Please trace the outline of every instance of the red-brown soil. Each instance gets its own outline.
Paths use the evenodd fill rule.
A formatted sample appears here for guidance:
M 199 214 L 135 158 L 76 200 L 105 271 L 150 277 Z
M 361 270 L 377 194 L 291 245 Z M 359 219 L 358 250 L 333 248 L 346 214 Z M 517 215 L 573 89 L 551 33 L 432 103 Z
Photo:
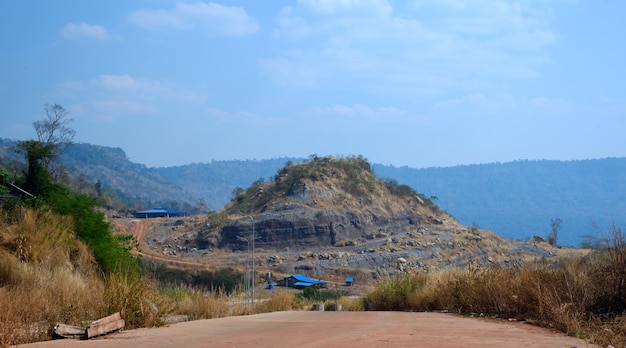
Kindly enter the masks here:
M 579 339 L 523 323 L 480 318 L 469 318 L 440 313 L 378 312 L 336 312 L 290 311 L 196 321 L 174 324 L 166 327 L 123 331 L 87 341 L 61 340 L 24 345 L 29 348 L 40 347 L 91 347 L 106 348 L 131 347 L 136 348 L 159 347 L 310 347 L 467 347 L 550 347 L 598 347 Z

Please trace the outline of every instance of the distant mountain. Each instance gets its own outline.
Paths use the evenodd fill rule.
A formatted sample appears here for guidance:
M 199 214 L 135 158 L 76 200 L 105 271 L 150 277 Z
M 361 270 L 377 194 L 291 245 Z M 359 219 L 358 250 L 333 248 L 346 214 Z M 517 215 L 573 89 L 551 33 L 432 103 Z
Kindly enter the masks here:
M 246 188 L 259 179 L 269 180 L 276 174 L 278 169 L 284 167 L 286 163 L 301 161 L 301 159 L 291 158 L 280 158 L 265 160 L 248 160 L 214 161 L 207 163 L 197 163 L 181 166 L 154 168 L 154 171 L 171 182 L 183 188 L 188 192 L 192 192 L 195 196 L 203 198 L 211 210 L 218 210 L 225 206 L 233 196 L 233 190 L 237 188 Z
M 550 219 L 561 218 L 563 222 L 558 241 L 560 245 L 579 246 L 584 236 L 589 235 L 597 236 L 597 228 L 604 233 L 609 231 L 613 222 L 626 228 L 626 158 L 608 158 L 593 160 L 565 161 L 542 160 L 460 166 L 445 168 L 414 169 L 405 167 L 374 166 L 376 175 L 393 178 L 412 187 L 428 196 L 436 196 L 438 204 L 465 225 L 477 225 L 481 228 L 492 230 L 507 238 L 526 239 L 535 235 L 545 237 L 550 230 Z
M 74 143 L 67 147 L 58 160 L 56 171 L 61 173 L 82 190 L 95 192 L 94 187 L 99 181 L 104 192 L 123 204 L 133 209 L 167 206 L 173 209 L 192 209 L 198 200 L 198 196 L 192 195 L 163 177 L 153 169 L 148 168 L 144 165 L 131 162 L 122 149 L 88 144 Z M 12 149 L 18 142 L 7 139 L 0 139 L 0 164 L 10 173 L 21 173 L 27 169 L 24 158 L 17 154 Z M 90 191 L 84 187 L 91 187 Z
M 190 209 L 199 196 L 189 193 L 183 188 L 169 181 L 153 169 L 149 168 L 144 165 L 131 162 L 122 149 L 88 144 L 71 144 L 63 153 L 59 160 L 70 169 L 70 173 L 75 176 L 83 174 L 89 177 L 93 183 L 100 181 L 103 186 L 112 190 L 126 202 L 135 208 L 165 206 L 176 210 L 181 209 Z
M 393 179 L 402 184 L 406 184 L 427 197 L 434 197 L 435 203 L 465 225 L 473 225 L 496 232 L 506 238 L 525 240 L 536 235 L 545 237 L 550 230 L 550 219 L 561 218 L 563 222 L 558 241 L 560 245 L 579 246 L 585 235 L 597 236 L 594 222 L 601 232 L 608 232 L 613 222 L 626 228 L 626 158 L 608 158 L 603 159 L 572 161 L 525 161 L 420 169 L 371 164 L 375 176 Z M 151 168 L 129 161 L 122 149 L 85 144 L 73 144 L 62 158 L 74 177 L 84 173 L 93 185 L 97 181 L 121 195 L 130 205 L 143 207 L 166 206 L 175 209 L 194 206 L 199 199 L 204 200 L 210 210 L 220 210 L 232 199 L 237 188 L 245 189 L 260 180 L 271 181 L 285 164 L 305 161 L 297 158 L 282 158 L 265 160 L 217 161 L 162 168 Z M 16 168 L 24 168 L 23 160 L 9 149 L 15 142 L 0 138 L 0 164 L 11 172 Z

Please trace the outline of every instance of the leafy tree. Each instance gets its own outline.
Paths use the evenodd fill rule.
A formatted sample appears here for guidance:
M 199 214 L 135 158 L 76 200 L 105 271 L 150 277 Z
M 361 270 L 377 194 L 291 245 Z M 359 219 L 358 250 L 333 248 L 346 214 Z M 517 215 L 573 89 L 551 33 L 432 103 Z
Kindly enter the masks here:
M 50 157 L 53 152 L 53 146 L 45 144 L 39 141 L 32 140 L 20 142 L 17 146 L 17 151 L 25 154 L 28 165 L 24 187 L 27 191 L 36 196 L 47 197 L 54 185 L 51 174 L 50 173 L 45 165 L 46 159 Z
M 232 190 L 231 195 L 232 199 L 236 199 L 239 196 L 245 192 L 245 190 L 244 189 L 240 187 L 237 187 Z
M 101 198 L 103 193 L 103 186 L 100 180 L 98 180 L 94 186 L 95 189 L 97 194 L 98 198 Z
M 4 168 L 0 167 L 0 194 L 4 194 L 10 191 L 9 190 L 8 188 L 3 185 L 8 182 L 9 182 L 10 178 L 10 177 L 9 173 L 4 170 Z

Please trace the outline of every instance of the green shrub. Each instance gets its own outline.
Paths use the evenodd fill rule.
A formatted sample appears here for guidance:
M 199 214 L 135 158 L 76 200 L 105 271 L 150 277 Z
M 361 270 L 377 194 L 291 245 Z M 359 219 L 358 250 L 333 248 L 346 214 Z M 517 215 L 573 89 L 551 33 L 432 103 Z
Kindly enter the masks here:
M 125 248 L 122 242 L 110 233 L 110 225 L 105 219 L 103 214 L 94 210 L 95 200 L 84 195 L 71 195 L 66 191 L 62 191 L 50 197 L 47 202 L 58 214 L 73 216 L 75 233 L 83 240 L 92 251 L 96 259 L 102 270 L 106 273 L 113 273 L 120 270 L 137 275 L 141 274 L 139 264 L 135 256 L 131 254 L 129 248 Z
M 297 295 L 297 296 L 299 300 L 317 301 L 321 301 L 325 300 L 321 293 L 319 288 L 315 286 L 308 286 L 310 287 L 305 287 L 301 293 Z

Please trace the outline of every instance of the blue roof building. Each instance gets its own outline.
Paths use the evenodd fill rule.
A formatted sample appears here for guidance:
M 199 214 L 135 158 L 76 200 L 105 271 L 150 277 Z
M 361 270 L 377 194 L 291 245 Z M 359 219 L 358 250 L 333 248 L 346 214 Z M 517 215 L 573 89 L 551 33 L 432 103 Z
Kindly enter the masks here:
M 310 279 L 305 276 L 301 274 L 297 274 L 295 275 L 287 276 L 282 280 L 278 282 L 278 285 L 288 287 L 296 288 L 300 289 L 312 286 L 322 287 L 326 287 L 327 283 L 321 280 Z
M 172 210 L 164 208 L 153 208 L 153 209 L 138 211 L 133 212 L 133 216 L 136 218 L 147 218 L 168 217 L 176 217 L 185 216 L 189 214 L 187 212 L 179 211 Z

